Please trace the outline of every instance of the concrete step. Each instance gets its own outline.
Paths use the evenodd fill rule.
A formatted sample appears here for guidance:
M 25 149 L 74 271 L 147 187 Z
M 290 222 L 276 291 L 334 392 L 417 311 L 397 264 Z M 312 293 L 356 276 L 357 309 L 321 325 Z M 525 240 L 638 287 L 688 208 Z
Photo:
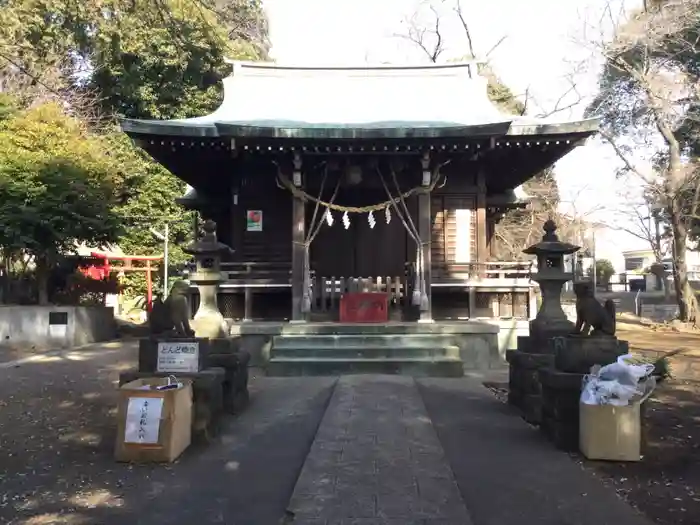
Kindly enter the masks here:
M 337 359 L 333 358 L 283 357 L 275 357 L 270 359 L 267 369 L 267 376 L 322 376 L 356 374 L 395 374 L 419 377 L 462 377 L 464 373 L 462 360 L 448 357 L 436 358 L 349 358 Z
M 351 359 L 355 358 L 372 359 L 390 358 L 399 359 L 411 359 L 415 358 L 430 359 L 445 357 L 459 359 L 460 351 L 458 346 L 425 347 L 401 346 L 352 345 L 334 346 L 323 346 L 312 344 L 304 344 L 300 342 L 299 346 L 284 346 L 280 347 L 275 344 L 271 350 L 271 358 L 312 358 L 335 359 Z
M 378 348 L 382 347 L 427 348 L 435 348 L 451 346 L 456 336 L 449 334 L 353 334 L 289 335 L 285 334 L 273 337 L 273 346 L 278 349 L 287 348 L 341 348 L 366 346 Z
M 490 334 L 497 333 L 497 326 L 488 322 L 476 321 L 450 321 L 446 322 L 424 323 L 409 322 L 401 323 L 355 323 L 351 324 L 345 323 L 285 323 L 282 331 L 282 335 L 388 335 L 433 334 L 437 335 L 446 334 L 458 335 L 468 333 L 485 333 Z

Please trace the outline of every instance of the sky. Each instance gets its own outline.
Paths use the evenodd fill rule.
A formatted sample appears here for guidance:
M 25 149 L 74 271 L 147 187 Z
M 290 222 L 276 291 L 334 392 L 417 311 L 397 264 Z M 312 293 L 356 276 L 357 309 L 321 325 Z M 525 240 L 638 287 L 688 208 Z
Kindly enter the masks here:
M 504 82 L 518 95 L 529 93 L 534 113 L 551 111 L 563 94 L 570 90 L 573 79 L 578 93 L 572 92 L 558 104 L 561 108 L 581 100 L 571 108 L 557 114 L 560 120 L 581 118 L 586 105 L 596 93 L 599 66 L 593 42 L 605 40 L 611 33 L 610 20 L 639 5 L 642 0 L 462 0 L 463 11 L 469 24 L 477 56 L 485 57 Z M 405 34 L 412 18 L 419 23 L 430 23 L 434 16 L 422 0 L 262 0 L 270 21 L 273 58 L 281 65 L 360 65 L 425 63 L 425 57 L 415 45 L 398 35 Z M 619 162 L 612 150 L 598 141 L 589 141 L 588 145 L 576 149 L 556 165 L 556 172 L 565 211 L 603 222 L 619 221 L 620 202 L 626 190 L 614 175 Z M 445 45 L 444 59 L 454 59 L 467 54 L 467 43 L 459 20 L 450 9 L 454 2 L 445 0 L 439 8 Z M 621 250 L 647 248 L 644 242 L 620 231 L 607 228 L 597 233 L 597 256 L 611 258 L 616 266 L 622 265 Z

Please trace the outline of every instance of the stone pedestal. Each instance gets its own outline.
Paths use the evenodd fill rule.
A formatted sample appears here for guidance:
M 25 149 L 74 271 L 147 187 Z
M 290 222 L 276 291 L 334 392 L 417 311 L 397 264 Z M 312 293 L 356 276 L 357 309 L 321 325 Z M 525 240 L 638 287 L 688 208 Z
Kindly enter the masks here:
M 510 366 L 509 373 L 509 391 L 508 402 L 522 411 L 523 419 L 532 424 L 539 424 L 541 419 L 541 390 L 539 376 L 539 370 L 544 367 L 552 367 L 555 359 L 552 355 L 528 352 L 530 341 L 522 341 L 518 338 L 518 350 L 511 351 L 506 355 Z M 525 349 L 521 349 L 524 345 Z
M 558 449 L 569 452 L 577 452 L 579 440 L 579 404 L 583 378 L 586 374 L 578 374 L 562 372 L 552 368 L 546 368 L 539 371 L 539 377 L 542 390 L 542 414 L 540 429 L 554 444 Z
M 231 339 L 222 338 L 210 340 L 209 353 L 207 359 L 209 366 L 220 367 L 225 370 L 225 378 L 223 384 L 223 396 L 224 410 L 229 413 L 236 414 L 244 410 L 249 401 L 249 393 L 248 389 L 250 353 L 239 350 L 237 342 Z
M 615 362 L 620 355 L 628 354 L 629 348 L 628 341 L 620 340 L 613 336 L 594 336 L 570 335 L 565 337 L 559 337 L 549 340 L 549 353 L 555 356 L 555 369 L 565 372 L 588 374 L 592 366 L 597 364 L 604 365 Z
M 626 354 L 629 346 L 627 341 L 618 340 L 615 336 L 590 336 L 572 335 L 550 339 L 549 352 L 552 357 L 552 366 L 539 370 L 542 398 L 541 429 L 558 448 L 565 451 L 575 452 L 579 451 L 579 406 L 584 377 L 590 372 L 591 367 L 597 364 L 602 366 L 616 362 L 618 356 Z

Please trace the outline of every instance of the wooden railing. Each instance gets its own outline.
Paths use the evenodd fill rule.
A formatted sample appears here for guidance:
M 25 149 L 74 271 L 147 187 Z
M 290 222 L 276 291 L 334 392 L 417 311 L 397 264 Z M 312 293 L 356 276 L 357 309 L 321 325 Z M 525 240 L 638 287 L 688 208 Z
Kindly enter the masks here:
M 291 263 L 263 262 L 226 262 L 221 264 L 222 275 L 224 279 L 223 286 L 230 288 L 240 288 L 244 289 L 251 288 L 261 289 L 260 291 L 267 289 L 291 288 Z
M 390 315 L 406 306 L 406 276 L 369 277 L 319 276 L 312 280 L 312 290 L 311 307 L 312 313 L 332 313 L 338 311 L 342 295 L 346 293 L 371 292 L 388 293 L 388 298 Z
M 449 286 L 463 284 L 475 286 L 483 285 L 502 286 L 526 286 L 530 284 L 532 272 L 532 263 L 528 261 L 495 261 L 491 262 L 458 263 L 441 265 L 434 265 L 432 273 L 432 286 Z
M 334 317 L 339 310 L 341 296 L 346 293 L 361 292 L 380 292 L 388 294 L 390 317 L 398 317 L 411 310 L 410 300 L 415 280 L 415 265 L 407 262 L 405 275 L 364 277 L 352 276 L 322 276 L 311 273 L 311 314 L 319 318 Z M 531 284 L 531 262 L 508 261 L 439 265 L 432 265 L 432 289 L 440 289 L 449 294 L 450 288 L 469 289 L 471 305 L 476 304 L 476 291 L 510 292 L 514 289 L 528 289 Z M 291 263 L 228 262 L 220 264 L 223 277 L 220 294 L 243 296 L 243 319 L 252 319 L 254 297 L 276 293 L 291 293 Z M 270 295 L 270 301 L 277 301 Z

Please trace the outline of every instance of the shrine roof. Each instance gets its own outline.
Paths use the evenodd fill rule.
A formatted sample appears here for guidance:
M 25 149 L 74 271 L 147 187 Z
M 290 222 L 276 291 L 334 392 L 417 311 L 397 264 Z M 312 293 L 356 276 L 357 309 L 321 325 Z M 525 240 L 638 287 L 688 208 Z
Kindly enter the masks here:
M 590 135 L 598 130 L 598 119 L 568 122 L 512 116 L 502 113 L 487 97 L 487 79 L 477 74 L 477 62 L 422 66 L 329 67 L 292 67 L 265 63 L 231 61 L 233 72 L 224 79 L 224 99 L 219 108 L 209 115 L 189 119 L 155 120 L 124 119 L 121 124 L 123 130 L 131 136 L 148 135 L 200 138 L 281 138 L 315 139 L 434 138 L 501 136 L 532 136 L 573 134 Z

